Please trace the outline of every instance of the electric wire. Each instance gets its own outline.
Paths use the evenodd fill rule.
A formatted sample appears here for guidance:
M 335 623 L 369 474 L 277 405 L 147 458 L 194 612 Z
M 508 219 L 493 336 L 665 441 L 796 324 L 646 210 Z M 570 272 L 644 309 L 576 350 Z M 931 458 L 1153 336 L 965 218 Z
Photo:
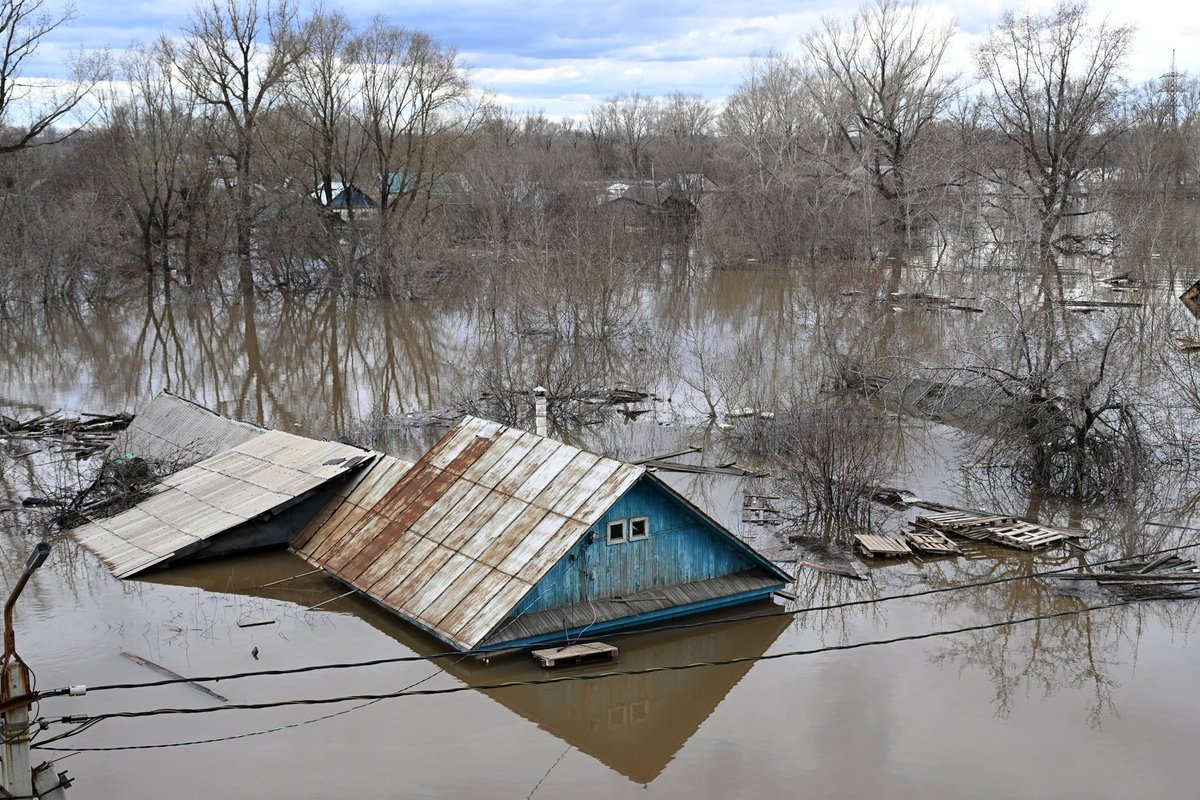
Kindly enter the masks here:
M 68 752 L 72 755 L 82 752 L 99 751 L 112 751 L 171 748 L 233 741 L 292 729 L 346 715 L 379 702 L 384 698 L 370 700 L 349 708 L 314 718 L 261 730 L 188 741 L 127 746 L 85 748 L 49 747 L 51 743 L 79 735 L 104 720 L 97 718 L 92 718 L 77 727 L 42 742 L 33 744 L 32 748 L 63 752 Z M 410 690 L 441 674 L 445 669 L 439 668 L 423 678 L 406 686 L 403 690 Z
M 605 638 L 615 638 L 697 628 L 848 608 L 978 588 L 1075 572 L 1079 565 L 1065 567 L 942 587 L 937 587 L 890 595 L 794 609 L 788 609 L 731 617 L 668 624 L 606 633 Z M 337 669 L 351 669 L 447 658 L 460 659 L 465 657 L 495 655 L 493 651 L 451 651 L 422 655 L 397 656 L 353 662 L 311 665 L 271 670 L 260 670 L 212 676 L 171 678 L 145 682 L 108 684 L 87 687 L 88 694 L 104 691 L 150 688 L 186 683 L 203 683 L 238 680 L 255 677 L 271 677 Z M 1164 555 L 1200 546 L 1200 541 L 1091 563 L 1088 567 L 1097 567 L 1132 560 Z M 64 688 L 43 693 L 42 697 L 62 696 L 70 692 Z
M 636 669 L 500 682 L 487 684 L 463 684 L 458 686 L 430 689 L 407 688 L 388 693 L 352 695 L 328 698 L 309 698 L 192 708 L 161 708 L 138 711 L 108 712 L 83 716 L 67 716 L 46 723 L 97 722 L 112 719 L 129 719 L 171 715 L 191 715 L 240 710 L 260 710 L 292 706 L 319 705 L 346 702 L 378 701 L 405 697 L 446 695 L 472 691 L 488 691 L 519 687 L 552 685 L 574 682 L 606 680 L 616 678 L 776 660 L 924 640 L 940 637 L 990 630 L 1129 606 L 1152 600 L 1197 599 L 1175 594 L 1128 599 L 1063 611 L 961 627 L 858 642 L 706 661 L 654 666 Z M 49 742 L 32 745 L 36 749 L 76 752 L 153 749 L 159 745 L 138 745 L 92 748 L 50 747 Z

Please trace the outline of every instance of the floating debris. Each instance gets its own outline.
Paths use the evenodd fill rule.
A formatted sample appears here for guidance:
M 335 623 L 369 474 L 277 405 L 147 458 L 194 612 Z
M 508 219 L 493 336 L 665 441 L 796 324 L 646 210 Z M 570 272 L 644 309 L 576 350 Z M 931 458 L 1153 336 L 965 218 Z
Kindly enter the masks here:
M 944 534 L 936 530 L 928 529 L 921 530 L 915 529 L 907 529 L 902 531 L 903 536 L 911 548 L 920 552 L 935 555 L 952 555 L 957 556 L 962 554 L 962 550 Z
M 595 642 L 570 645 L 561 647 L 543 649 L 531 651 L 533 658 L 541 663 L 544 668 L 553 668 L 567 664 L 577 664 L 587 662 L 607 660 L 615 660 L 618 654 L 618 648 L 604 643 Z
M 1083 573 L 1058 575 L 1059 579 L 1067 581 L 1094 581 L 1100 586 L 1104 586 L 1126 596 L 1135 596 L 1149 592 L 1160 596 L 1164 592 L 1176 594 L 1200 590 L 1200 572 L 1195 561 L 1171 553 L 1149 561 L 1139 561 L 1113 565 L 1106 565 L 1101 573 Z
M 972 512 L 956 510 L 920 516 L 914 521 L 915 528 L 932 530 L 977 541 L 987 540 L 1004 546 L 1030 551 L 1086 537 L 1087 532 L 1081 529 L 1065 528 L 1054 528 L 1022 520 L 1016 516 L 979 514 Z
M 886 557 L 903 557 L 913 555 L 913 551 L 904 540 L 887 536 L 867 534 L 855 534 L 853 538 L 857 549 L 865 556 L 869 558 Z
M 200 684 L 187 679 L 183 676 L 165 667 L 147 659 L 122 650 L 121 655 L 134 663 L 153 671 L 168 678 L 180 680 L 186 685 L 208 696 L 221 702 L 228 702 L 228 698 L 218 694 Z
M 62 446 L 75 450 L 79 458 L 86 458 L 102 451 L 113 441 L 117 433 L 127 428 L 133 419 L 133 415 L 124 412 L 113 414 L 94 414 L 86 413 L 77 418 L 60 416 L 57 411 L 24 420 L 20 420 L 0 414 L 0 438 L 9 441 L 44 441 L 51 440 Z

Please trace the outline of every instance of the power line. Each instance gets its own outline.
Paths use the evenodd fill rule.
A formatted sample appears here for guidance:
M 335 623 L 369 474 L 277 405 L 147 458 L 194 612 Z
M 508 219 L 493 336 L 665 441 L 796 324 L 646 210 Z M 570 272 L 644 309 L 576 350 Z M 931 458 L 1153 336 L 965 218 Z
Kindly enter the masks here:
M 315 718 L 262 730 L 211 738 L 169 743 L 158 743 L 151 745 L 146 745 L 88 748 L 60 748 L 48 747 L 51 743 L 82 734 L 103 720 L 96 718 L 91 718 L 77 727 L 35 745 L 42 749 L 75 753 L 91 751 L 111 751 L 170 748 L 233 741 L 278 732 L 324 721 L 348 714 L 379 702 L 381 699 L 372 699 L 349 708 Z M 445 670 L 439 667 L 436 671 L 406 686 L 404 690 L 409 690 L 429 680 Z
M 606 633 L 604 638 L 614 638 L 696 628 L 827 611 L 978 588 L 1069 573 L 1078 570 L 1078 565 L 943 587 L 930 588 L 876 598 L 868 598 L 789 610 L 783 610 L 716 619 L 685 622 Z M 494 655 L 494 651 L 477 650 L 473 651 L 451 651 L 422 655 L 396 656 L 362 661 L 312 665 L 271 670 L 260 670 L 212 676 L 173 678 L 147 682 L 110 684 L 86 687 L 88 693 L 115 690 L 150 688 L 186 683 L 200 683 L 228 681 L 254 677 L 271 677 L 339 669 L 348 669 L 451 658 Z M 1137 559 L 1151 558 L 1200 546 L 1200 541 L 1189 544 L 1095 562 L 1086 566 L 1097 567 Z M 42 698 L 69 694 L 69 689 L 58 689 L 41 694 Z
M 462 685 L 438 689 L 404 689 L 389 693 L 353 695 L 329 698 L 312 698 L 192 708 L 161 708 L 142 711 L 111 712 L 84 716 L 66 716 L 46 723 L 94 723 L 110 719 L 128 719 L 170 715 L 191 715 L 237 710 L 260 710 L 292 706 L 333 704 L 342 702 L 377 701 L 406 697 L 444 695 L 472 691 L 481 691 L 599 680 L 702 668 L 761 662 L 786 658 L 852 650 L 989 630 L 1128 606 L 1149 600 L 1182 599 L 1176 594 L 1124 600 L 1076 609 L 976 625 L 860 642 L 709 661 L 657 666 L 629 670 L 482 684 Z M 148 749 L 155 749 L 163 745 L 137 745 L 118 747 L 80 748 L 61 748 L 35 744 L 34 748 L 55 751 L 79 752 Z

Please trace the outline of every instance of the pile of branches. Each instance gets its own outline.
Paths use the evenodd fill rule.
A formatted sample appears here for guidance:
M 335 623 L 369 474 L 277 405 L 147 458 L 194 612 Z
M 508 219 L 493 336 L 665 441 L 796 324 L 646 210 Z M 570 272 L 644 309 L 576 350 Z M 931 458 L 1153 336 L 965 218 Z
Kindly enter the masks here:
M 84 459 L 101 452 L 111 444 L 117 433 L 127 428 L 134 416 L 125 412 L 114 414 L 82 414 L 80 418 L 63 417 L 57 411 L 25 420 L 19 420 L 0 414 L 0 438 L 10 441 L 51 441 L 60 446 L 75 451 L 77 458 Z
M 50 522 L 63 529 L 75 527 L 91 519 L 111 516 L 132 507 L 149 496 L 162 479 L 190 465 L 180 462 L 152 461 L 124 454 L 114 455 L 110 452 L 93 476 L 79 483 L 55 487 L 41 495 L 26 497 L 22 503 L 27 507 L 47 508 L 51 513 Z

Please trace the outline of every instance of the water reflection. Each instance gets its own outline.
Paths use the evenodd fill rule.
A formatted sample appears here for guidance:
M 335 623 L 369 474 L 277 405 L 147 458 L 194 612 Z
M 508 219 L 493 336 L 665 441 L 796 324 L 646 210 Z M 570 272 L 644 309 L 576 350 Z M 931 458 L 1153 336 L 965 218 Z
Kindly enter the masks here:
M 730 692 L 752 670 L 753 662 L 656 673 L 600 680 L 488 690 L 481 693 L 637 783 L 651 783 Z M 625 671 L 665 665 L 691 664 L 764 654 L 791 623 L 787 616 L 768 616 L 764 618 L 678 630 L 606 638 L 621 649 L 617 663 L 547 670 L 536 667 L 526 655 L 505 657 L 486 664 L 470 657 L 439 658 L 432 662 L 468 686 L 615 670 Z M 255 588 L 309 571 L 306 564 L 293 557 L 281 554 L 264 557 L 240 557 L 217 563 L 191 565 L 152 575 L 147 581 L 285 600 L 311 607 L 342 594 L 341 586 L 316 575 L 259 589 Z M 321 608 L 358 617 L 419 656 L 446 652 L 445 645 L 366 601 L 349 596 Z M 768 615 L 779 609 L 769 602 L 689 619 L 688 623 L 701 623 L 749 615 Z

